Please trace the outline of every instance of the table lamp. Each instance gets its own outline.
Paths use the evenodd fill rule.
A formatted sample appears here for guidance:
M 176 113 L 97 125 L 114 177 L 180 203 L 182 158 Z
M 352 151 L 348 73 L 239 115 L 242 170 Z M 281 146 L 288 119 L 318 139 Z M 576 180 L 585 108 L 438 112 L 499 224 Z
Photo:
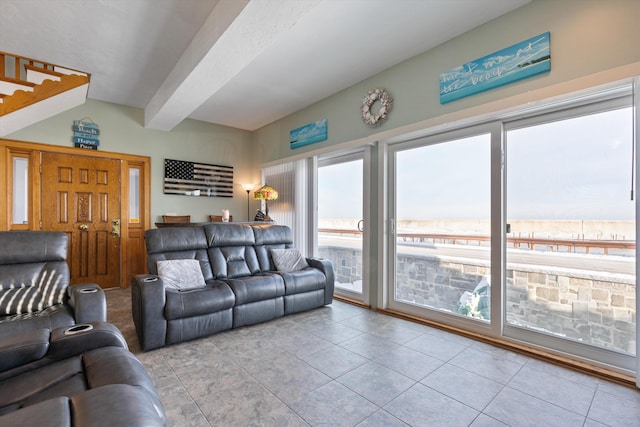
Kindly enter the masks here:
M 268 201 L 277 200 L 278 198 L 278 192 L 274 189 L 267 185 L 265 185 L 260 188 L 254 192 L 254 200 L 265 200 L 265 216 L 263 221 L 271 221 L 271 218 L 269 216 Z

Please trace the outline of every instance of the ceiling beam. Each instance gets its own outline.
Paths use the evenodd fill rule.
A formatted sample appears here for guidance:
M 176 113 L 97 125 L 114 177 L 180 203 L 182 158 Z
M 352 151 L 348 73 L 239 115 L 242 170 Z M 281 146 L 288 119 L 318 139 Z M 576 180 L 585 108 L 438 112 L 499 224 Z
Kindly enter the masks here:
M 287 32 L 310 10 L 322 0 L 220 0 L 166 79 L 145 108 L 145 127 L 159 130 L 170 131 L 219 90 L 274 42 L 282 34 Z

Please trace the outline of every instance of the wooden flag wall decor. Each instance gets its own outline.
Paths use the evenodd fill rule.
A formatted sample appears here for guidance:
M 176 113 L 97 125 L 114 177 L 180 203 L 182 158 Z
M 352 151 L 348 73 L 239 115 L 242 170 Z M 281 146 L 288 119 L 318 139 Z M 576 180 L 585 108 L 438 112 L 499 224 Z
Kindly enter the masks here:
M 169 159 L 165 159 L 164 193 L 180 195 L 208 197 L 233 197 L 233 167 Z

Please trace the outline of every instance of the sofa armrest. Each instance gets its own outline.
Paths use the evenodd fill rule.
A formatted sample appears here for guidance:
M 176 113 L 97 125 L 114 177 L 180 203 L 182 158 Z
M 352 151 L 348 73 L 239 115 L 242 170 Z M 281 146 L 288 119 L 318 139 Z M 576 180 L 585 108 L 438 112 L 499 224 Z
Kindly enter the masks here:
M 0 416 L 0 425 L 7 426 L 44 426 L 48 425 L 55 426 L 71 426 L 70 402 L 68 397 L 63 396 L 50 399 L 31 405 L 20 408 L 12 412 L 9 412 Z
M 87 284 L 72 285 L 67 288 L 67 292 L 69 297 L 69 303 L 73 310 L 76 323 L 101 322 L 106 322 L 106 299 L 103 290 L 96 284 L 91 283 Z
M 103 322 L 95 322 L 85 324 L 71 325 L 55 329 L 51 332 L 47 329 L 35 330 L 18 334 L 0 339 L 0 381 L 28 372 L 43 366 L 49 365 L 58 361 L 79 355 L 85 352 L 102 347 L 121 347 L 128 350 L 126 341 L 119 330 L 114 325 Z
M 91 426 L 100 427 L 125 426 L 165 427 L 167 423 L 164 407 L 155 392 L 151 393 L 142 387 L 125 384 L 112 384 L 95 388 L 70 397 L 71 402 L 69 406 L 72 410 L 71 418 L 76 426 Z
M 164 346 L 166 341 L 167 323 L 164 313 L 166 302 L 166 295 L 162 279 L 158 275 L 145 274 L 137 275 L 132 278 L 131 296 L 132 306 L 132 316 L 141 347 L 144 351 Z
M 326 278 L 326 282 L 324 300 L 325 305 L 333 303 L 332 302 L 335 284 L 334 272 L 332 264 L 329 260 L 321 258 L 306 258 L 307 262 L 310 266 L 319 270 L 324 274 Z
M 1 338 L 0 340 L 0 372 L 4 372 L 19 366 L 21 366 L 40 359 L 44 357 L 49 348 L 49 329 L 40 329 Z
M 110 346 L 121 347 L 128 350 L 126 341 L 119 330 L 115 325 L 104 322 L 93 322 L 68 326 L 55 329 L 51 333 L 49 350 L 46 355 L 46 358 L 51 361 L 56 361 L 79 355 L 85 352 L 98 348 Z
M 51 398 L 19 409 L 0 416 L 0 425 L 7 426 L 68 426 L 73 425 L 99 427 L 107 427 L 128 425 L 133 426 L 162 427 L 166 426 L 166 416 L 162 405 L 159 400 L 140 387 L 124 384 L 116 384 L 96 388 L 76 394 L 70 397 L 64 396 Z

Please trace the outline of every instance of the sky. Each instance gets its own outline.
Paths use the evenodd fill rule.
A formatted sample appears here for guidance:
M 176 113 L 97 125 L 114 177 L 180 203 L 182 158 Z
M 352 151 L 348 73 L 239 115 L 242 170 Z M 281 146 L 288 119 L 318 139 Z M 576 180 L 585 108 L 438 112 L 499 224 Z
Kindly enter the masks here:
M 632 109 L 626 108 L 511 131 L 507 132 L 506 167 L 507 219 L 557 219 L 634 220 L 634 202 L 630 200 L 632 168 Z M 397 219 L 488 219 L 490 198 L 490 148 L 488 134 L 411 149 L 397 152 Z M 354 218 L 361 215 L 362 193 L 362 161 L 319 168 L 319 218 Z
M 634 204 L 631 200 L 632 160 L 632 111 L 628 108 L 519 130 L 508 133 L 507 158 L 507 208 L 511 215 L 536 219 L 545 219 L 549 216 L 560 219 L 634 220 Z
M 362 184 L 363 166 L 363 160 L 357 160 L 349 162 L 326 166 L 318 168 L 318 211 L 319 218 L 353 218 L 358 220 L 362 218 L 363 188 Z

